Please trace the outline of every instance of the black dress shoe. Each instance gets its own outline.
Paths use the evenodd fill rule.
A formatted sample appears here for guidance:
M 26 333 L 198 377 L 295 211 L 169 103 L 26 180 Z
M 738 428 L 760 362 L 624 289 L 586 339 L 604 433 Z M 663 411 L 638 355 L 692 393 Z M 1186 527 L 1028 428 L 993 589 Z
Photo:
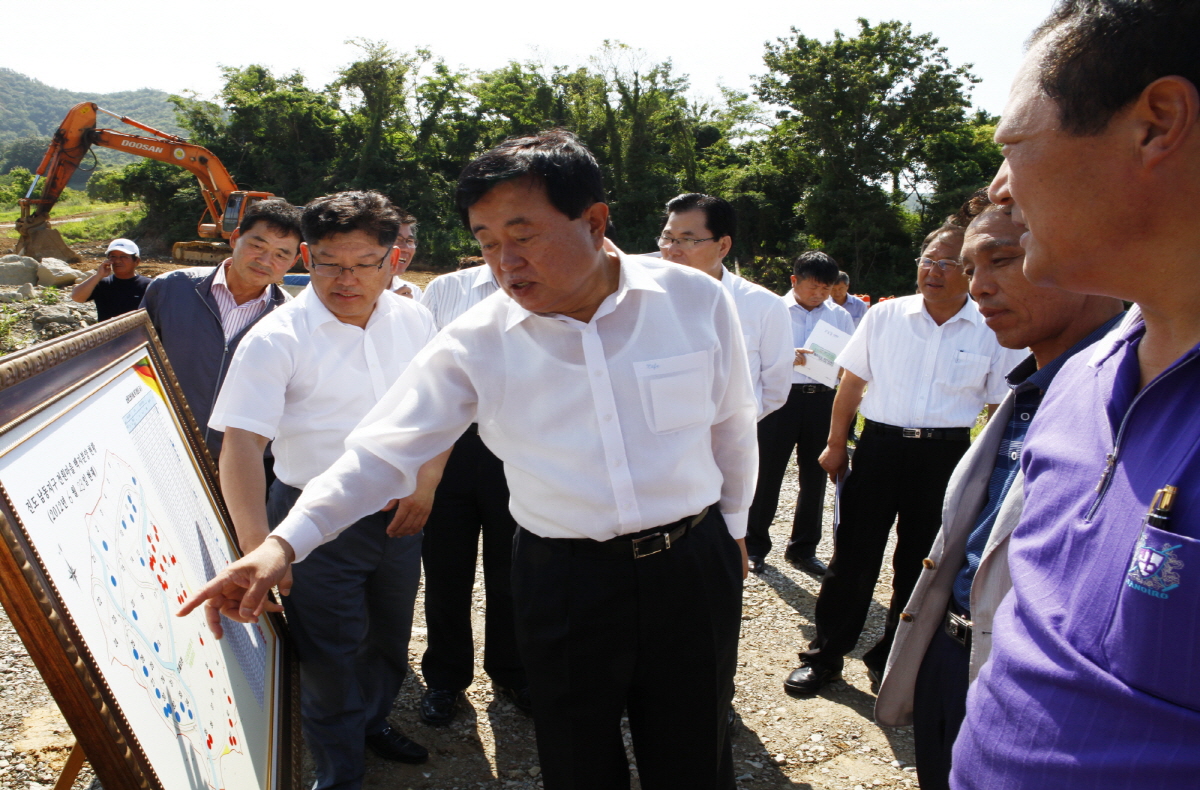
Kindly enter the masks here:
M 749 571 L 756 574 L 764 573 L 766 565 L 765 560 L 762 556 L 754 555 L 749 555 L 748 558 Z
M 459 701 L 462 697 L 462 692 L 458 691 L 445 689 L 429 688 L 422 697 L 419 709 L 420 718 L 424 723 L 435 726 L 444 726 L 450 724 L 457 715 Z
M 788 558 L 790 563 L 796 568 L 805 572 L 817 578 L 823 578 L 828 570 L 827 565 L 817 557 L 812 556 L 801 558 Z
M 519 688 L 495 685 L 493 687 L 496 694 L 505 698 L 526 715 L 532 715 L 533 709 L 530 691 L 527 685 Z
M 792 672 L 784 683 L 785 691 L 792 696 L 808 697 L 814 695 L 827 683 L 840 679 L 841 674 L 840 670 L 831 669 L 817 664 L 804 664 Z
M 428 750 L 403 735 L 388 724 L 383 731 L 366 737 L 366 745 L 379 757 L 390 760 L 411 764 L 418 764 L 425 763 L 428 758 Z
M 870 691 L 877 694 L 884 675 L 884 670 L 874 668 L 870 666 L 866 667 L 868 677 L 870 682 Z

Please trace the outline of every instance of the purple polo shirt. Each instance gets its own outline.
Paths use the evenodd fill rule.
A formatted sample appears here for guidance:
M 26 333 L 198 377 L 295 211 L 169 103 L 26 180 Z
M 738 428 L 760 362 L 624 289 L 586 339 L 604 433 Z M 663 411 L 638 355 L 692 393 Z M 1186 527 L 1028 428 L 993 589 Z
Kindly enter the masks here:
M 1029 432 L 1022 457 L 1025 479 L 1025 514 L 1011 537 L 1010 558 L 1013 588 L 996 613 L 992 657 L 969 692 L 967 717 L 954 748 L 951 786 L 959 790 L 1180 788 L 1200 786 L 1200 345 L 1190 350 L 1140 392 L 1136 350 L 1145 330 L 1139 316 L 1133 315 L 1114 333 L 1071 359 L 1057 376 Z M 1180 488 L 1166 531 L 1142 526 L 1154 492 L 1169 483 Z M 1116 459 L 1110 474 L 1104 475 L 1110 452 Z

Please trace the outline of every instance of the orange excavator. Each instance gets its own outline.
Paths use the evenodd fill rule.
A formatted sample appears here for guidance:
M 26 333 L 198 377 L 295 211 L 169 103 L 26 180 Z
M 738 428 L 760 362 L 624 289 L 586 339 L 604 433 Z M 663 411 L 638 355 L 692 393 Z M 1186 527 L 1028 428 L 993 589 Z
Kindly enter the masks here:
M 197 227 L 198 237 L 210 239 L 228 239 L 237 227 L 246 209 L 255 202 L 273 197 L 272 193 L 240 190 L 220 160 L 207 149 L 128 118 L 108 111 L 91 102 L 83 102 L 73 107 L 55 133 L 25 198 L 19 201 L 21 215 L 15 224 L 19 237 L 15 252 L 36 258 L 53 257 L 76 263 L 81 258 L 66 245 L 61 236 L 49 223 L 49 215 L 67 184 L 92 146 L 100 146 L 177 165 L 191 171 L 198 179 L 205 206 Z M 222 261 L 229 253 L 229 246 L 220 242 L 183 241 L 174 243 L 172 253 L 175 260 L 212 263 Z M 123 123 L 147 133 L 151 137 L 95 127 L 100 113 L 116 118 Z M 41 196 L 32 198 L 39 181 L 44 179 Z

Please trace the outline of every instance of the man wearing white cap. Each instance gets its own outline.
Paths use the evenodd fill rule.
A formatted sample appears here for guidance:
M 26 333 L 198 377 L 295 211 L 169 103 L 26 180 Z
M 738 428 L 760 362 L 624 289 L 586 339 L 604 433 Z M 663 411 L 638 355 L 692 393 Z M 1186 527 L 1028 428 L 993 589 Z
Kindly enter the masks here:
M 136 270 L 140 262 L 138 246 L 131 240 L 119 238 L 110 242 L 106 251 L 106 259 L 90 277 L 75 285 L 70 296 L 77 302 L 95 301 L 98 319 L 102 321 L 137 309 L 150 282 L 150 278 L 137 274 Z

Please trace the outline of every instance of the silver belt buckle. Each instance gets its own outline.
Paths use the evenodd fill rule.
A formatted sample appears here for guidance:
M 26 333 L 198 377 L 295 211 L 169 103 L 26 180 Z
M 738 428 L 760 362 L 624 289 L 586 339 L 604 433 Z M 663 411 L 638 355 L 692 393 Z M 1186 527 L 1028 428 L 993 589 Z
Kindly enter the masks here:
M 951 611 L 947 611 L 945 626 L 947 633 L 954 639 L 965 647 L 971 632 L 972 622 L 958 615 Z
M 635 559 L 646 557 L 670 548 L 670 537 L 669 533 L 663 533 L 659 532 L 639 538 L 631 540 L 633 555 Z M 652 539 L 662 538 L 664 542 L 663 546 L 644 552 L 639 551 L 639 544 Z
M 918 439 L 922 438 L 922 428 L 902 428 L 902 438 L 916 438 Z

